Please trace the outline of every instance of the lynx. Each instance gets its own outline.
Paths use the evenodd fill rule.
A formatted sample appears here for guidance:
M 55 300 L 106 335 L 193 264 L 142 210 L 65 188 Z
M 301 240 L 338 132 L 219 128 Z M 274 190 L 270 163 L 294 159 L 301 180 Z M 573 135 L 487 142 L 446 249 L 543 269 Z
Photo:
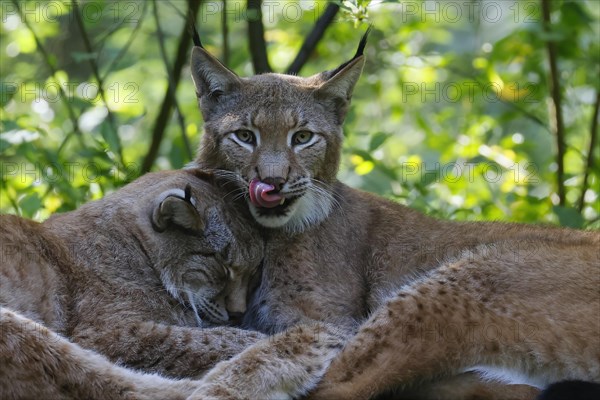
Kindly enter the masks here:
M 307 77 L 268 73 L 247 78 L 239 77 L 213 57 L 197 41 L 191 56 L 192 75 L 204 123 L 204 135 L 195 165 L 209 169 L 238 187 L 239 204 L 247 206 L 255 220 L 265 228 L 267 244 L 260 283 L 251 300 L 243 325 L 271 334 L 296 325 L 319 320 L 337 327 L 347 334 L 346 345 L 310 398 L 319 399 L 367 399 L 392 391 L 410 398 L 533 398 L 538 389 L 565 378 L 600 382 L 600 233 L 505 223 L 462 223 L 434 219 L 391 201 L 346 186 L 336 179 L 342 144 L 342 125 L 364 64 L 365 35 L 354 58 L 335 69 Z M 461 392 L 458 381 L 474 381 L 470 370 L 505 383 L 476 381 Z M 438 392 L 427 385 L 440 381 Z
M 282 393 L 302 394 L 302 388 L 314 385 L 343 342 L 336 332 L 318 324 L 295 328 L 269 338 L 259 333 L 230 327 L 210 327 L 245 311 L 247 282 L 263 257 L 263 242 L 248 220 L 247 211 L 225 204 L 226 193 L 211 176 L 200 171 L 189 170 L 148 174 L 104 199 L 84 205 L 76 211 L 54 216 L 41 224 L 14 216 L 1 216 L 0 315 L 0 399 L 192 399 L 265 398 L 282 398 Z M 244 380 L 240 382 L 232 372 L 243 367 Z M 215 371 L 204 375 L 216 363 Z

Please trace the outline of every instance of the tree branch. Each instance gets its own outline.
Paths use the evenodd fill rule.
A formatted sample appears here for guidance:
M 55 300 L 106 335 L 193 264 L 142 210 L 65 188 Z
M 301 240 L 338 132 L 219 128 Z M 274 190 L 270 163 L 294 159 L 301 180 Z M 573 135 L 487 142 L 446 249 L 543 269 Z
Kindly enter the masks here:
M 248 31 L 250 51 L 253 65 L 254 71 L 257 74 L 268 72 L 273 72 L 268 60 L 264 35 L 264 28 L 262 18 L 262 0 L 247 0 Z
M 566 151 L 565 134 L 565 130 L 561 102 L 561 91 L 559 81 L 559 73 L 557 65 L 557 54 L 555 42 L 551 39 L 546 39 L 546 44 L 550 69 L 550 80 L 551 92 L 553 103 L 555 122 L 552 126 L 556 137 L 557 149 L 556 161 L 558 166 L 557 171 L 557 186 L 560 206 L 564 206 L 566 202 L 564 180 L 564 156 Z M 549 34 L 551 25 L 550 16 L 551 11 L 550 6 L 550 0 L 541 0 L 544 31 Z
M 298 74 L 307 61 L 319 42 L 322 38 L 326 29 L 333 21 L 335 16 L 339 10 L 339 4 L 331 2 L 327 6 L 323 13 L 315 23 L 315 24 L 303 43 L 296 57 L 287 69 L 286 73 L 291 74 Z
M 598 135 L 598 126 L 600 122 L 598 118 L 600 111 L 600 89 L 596 95 L 596 100 L 594 105 L 594 109 L 591 122 L 590 135 L 590 139 L 586 165 L 578 206 L 579 213 L 582 211 L 585 203 L 585 194 L 589 186 L 588 180 L 590 172 L 593 167 L 594 163 L 593 155 L 597 145 Z
M 227 18 L 227 1 L 223 0 L 222 5 L 223 9 L 222 10 L 221 28 L 222 40 L 222 60 L 223 64 L 227 66 L 229 63 L 229 44 L 228 31 L 229 33 Z
M 183 26 L 171 75 L 172 79 L 169 83 L 169 87 L 163 98 L 159 112 L 155 120 L 152 132 L 152 141 L 146 156 L 142 164 L 141 172 L 146 173 L 150 170 L 156 159 L 173 106 L 173 97 L 169 93 L 175 93 L 181 77 L 181 71 L 187 59 L 187 54 L 191 44 L 191 36 L 188 31 L 188 21 L 195 21 L 200 5 L 200 1 L 194 0 L 188 0 L 188 8 L 186 14 L 186 20 Z

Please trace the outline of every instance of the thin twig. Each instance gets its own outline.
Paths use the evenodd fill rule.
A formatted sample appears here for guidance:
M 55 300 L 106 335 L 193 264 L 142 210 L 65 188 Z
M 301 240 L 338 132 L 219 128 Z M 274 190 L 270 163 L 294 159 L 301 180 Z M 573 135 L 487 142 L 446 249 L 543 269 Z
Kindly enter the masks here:
M 229 28 L 228 30 L 227 13 L 227 1 L 223 0 L 222 3 L 221 25 L 222 43 L 222 60 L 223 64 L 227 66 L 229 63 L 229 41 L 228 34 Z
M 122 58 L 127 52 L 136 37 L 138 32 L 142 25 L 143 20 L 147 9 L 147 2 L 144 3 L 140 17 L 137 22 L 132 32 L 125 45 L 120 49 L 118 53 L 111 62 L 107 68 L 106 72 L 103 78 L 105 80 Z
M 170 7 L 183 19 L 187 21 L 186 18 L 188 18 L 188 16 L 180 10 L 169 0 L 165 0 L 164 3 L 168 5 Z
M 104 47 L 108 41 L 108 38 L 121 29 L 127 20 L 127 18 L 124 18 L 118 22 L 114 24 L 102 35 L 96 39 L 92 46 L 97 49 L 98 55 L 103 51 Z M 144 1 L 144 9 L 146 4 Z
M 24 23 L 32 35 L 36 44 L 37 48 L 41 54 L 43 59 L 53 78 L 56 78 L 57 70 L 53 64 L 48 53 L 42 44 L 40 40 L 27 19 L 22 13 L 18 0 L 12 0 L 19 14 L 20 18 Z M 83 137 L 78 125 L 78 117 L 75 111 L 71 105 L 62 85 L 58 84 L 58 88 L 61 100 L 66 108 L 70 119 L 73 126 L 73 130 L 78 138 L 82 147 L 86 147 L 83 141 Z
M 527 110 L 510 101 L 506 100 L 499 96 L 496 98 L 503 104 L 522 114 L 527 118 L 539 125 L 541 127 L 549 131 L 547 124 L 538 117 Z M 485 87 L 486 84 L 478 79 L 478 78 L 467 73 L 457 68 L 450 66 L 445 66 L 440 68 L 446 69 L 451 72 L 457 75 L 474 80 L 476 84 L 477 83 L 479 87 Z M 426 63 L 431 64 L 426 60 L 422 60 Z
M 160 52 L 164 63 L 169 83 L 167 88 L 168 94 L 172 97 L 172 101 L 178 118 L 185 150 L 189 161 L 191 161 L 193 157 L 193 152 L 188 138 L 186 132 L 186 126 L 184 118 L 178 103 L 174 89 L 175 86 L 172 77 L 172 71 L 170 67 L 164 41 L 164 35 L 159 21 L 157 1 L 153 0 L 153 11 L 157 32 Z
M 262 0 L 247 0 L 247 7 L 248 23 L 249 45 L 254 71 L 257 74 L 269 72 L 273 72 L 269 63 L 266 48 L 266 44 L 264 34 L 264 27 L 262 19 Z
M 323 13 L 315 23 L 312 30 L 307 36 L 294 60 L 287 69 L 286 73 L 291 74 L 298 74 L 307 61 L 319 42 L 322 38 L 326 29 L 333 21 L 340 8 L 338 4 L 333 2 L 328 4 Z
M 565 204 L 566 198 L 564 182 L 564 156 L 566 151 L 565 134 L 565 129 L 562 111 L 561 100 L 561 92 L 559 80 L 559 73 L 557 65 L 557 56 L 556 45 L 553 39 L 547 38 L 546 44 L 550 69 L 550 82 L 555 121 L 553 128 L 556 137 L 557 149 L 556 161 L 557 163 L 557 184 L 559 203 L 563 207 Z M 550 17 L 550 0 L 541 0 L 543 19 L 543 25 L 545 33 L 549 33 L 551 24 Z
M 579 213 L 582 211 L 585 203 L 585 194 L 589 186 L 588 179 L 589 181 L 589 176 L 594 164 L 594 152 L 597 146 L 598 134 L 598 126 L 600 122 L 598 118 L 600 111 L 600 90 L 597 91 L 593 114 L 591 119 L 590 138 L 586 164 L 578 206 Z
M 116 145 L 116 152 L 121 165 L 125 165 L 120 138 L 118 134 L 116 119 L 110 109 L 108 103 L 104 89 L 104 82 L 99 72 L 98 66 L 94 58 L 90 57 L 88 58 L 93 75 L 98 83 L 98 92 L 107 110 L 107 116 L 110 127 L 114 136 L 114 142 Z M 88 35 L 76 0 L 72 0 L 73 13 L 82 35 L 83 42 L 87 52 L 91 54 L 94 52 Z
M 172 72 L 171 73 L 172 79 L 168 84 L 174 86 L 166 91 L 159 112 L 155 120 L 152 132 L 152 140 L 146 156 L 143 161 L 141 171 L 143 173 L 148 172 L 154 163 L 158 154 L 158 150 L 162 141 L 164 134 L 173 106 L 173 96 L 170 95 L 170 90 L 175 93 L 181 77 L 181 71 L 187 60 L 187 56 L 191 43 L 191 37 L 187 26 L 190 21 L 194 21 L 200 6 L 200 1 L 194 0 L 187 0 L 188 7 L 186 13 L 186 19 L 182 29 Z

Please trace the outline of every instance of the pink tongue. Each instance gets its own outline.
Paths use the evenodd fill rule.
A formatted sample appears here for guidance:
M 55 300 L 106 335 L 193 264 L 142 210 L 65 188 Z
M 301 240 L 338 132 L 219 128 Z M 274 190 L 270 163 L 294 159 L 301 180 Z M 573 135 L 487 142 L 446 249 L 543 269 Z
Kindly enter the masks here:
M 260 207 L 269 208 L 273 208 L 279 205 L 284 197 L 278 193 L 269 193 L 274 190 L 274 186 L 268 184 L 260 181 L 257 178 L 251 181 L 249 188 L 250 200 L 253 205 Z

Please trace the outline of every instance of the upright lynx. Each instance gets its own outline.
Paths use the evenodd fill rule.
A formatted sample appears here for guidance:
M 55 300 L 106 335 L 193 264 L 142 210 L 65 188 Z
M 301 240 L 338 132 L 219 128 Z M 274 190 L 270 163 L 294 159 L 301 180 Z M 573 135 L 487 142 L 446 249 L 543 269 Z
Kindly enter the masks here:
M 351 94 L 366 60 L 362 54 L 363 40 L 355 58 L 335 69 L 306 78 L 272 73 L 246 78 L 238 77 L 198 45 L 192 52 L 192 73 L 206 129 L 196 163 L 235 183 L 256 221 L 267 228 L 267 244 L 260 285 L 254 294 L 244 324 L 272 333 L 309 321 L 323 321 L 344 329 L 349 340 L 312 396 L 319 399 L 365 399 L 394 390 L 416 390 L 419 396 L 445 398 L 531 398 L 535 392 L 525 387 L 475 383 L 460 392 L 457 385 L 446 393 L 448 385 L 438 384 L 439 391 L 426 389 L 427 384 L 474 370 L 512 383 L 522 383 L 540 388 L 567 378 L 600 382 L 600 233 L 502 223 L 462 223 L 437 220 L 390 201 L 350 188 L 336 179 L 342 143 L 342 124 L 350 103 Z

